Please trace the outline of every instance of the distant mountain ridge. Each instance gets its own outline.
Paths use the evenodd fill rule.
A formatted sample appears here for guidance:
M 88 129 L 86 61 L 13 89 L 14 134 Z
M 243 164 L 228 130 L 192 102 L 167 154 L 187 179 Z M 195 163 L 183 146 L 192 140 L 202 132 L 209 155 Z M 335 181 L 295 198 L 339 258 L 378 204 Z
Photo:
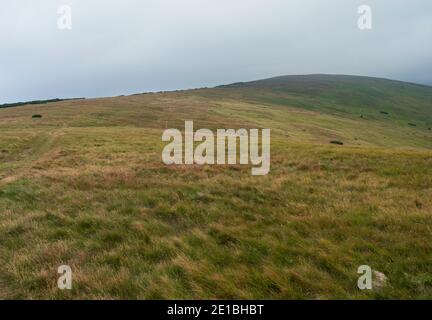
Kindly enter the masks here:
M 260 87 L 260 86 L 276 88 L 290 88 L 295 89 L 300 87 L 303 89 L 309 87 L 325 87 L 329 88 L 333 85 L 343 82 L 348 83 L 355 83 L 359 84 L 362 83 L 366 85 L 374 83 L 378 84 L 383 83 L 392 83 L 395 85 L 402 85 L 417 86 L 432 89 L 431 85 L 422 84 L 384 78 L 363 76 L 358 76 L 338 74 L 333 75 L 331 74 L 311 74 L 309 75 L 287 75 L 268 78 L 244 82 L 239 82 L 218 86 L 215 88 L 233 88 Z
M 264 103 L 301 107 L 302 108 L 334 113 L 341 113 L 374 118 L 379 117 L 384 114 L 392 118 L 403 121 L 413 121 L 422 122 L 426 126 L 432 126 L 432 87 L 425 85 L 401 81 L 370 77 L 342 75 L 311 74 L 313 75 L 298 75 L 282 76 L 255 81 L 235 83 L 216 87 L 216 90 L 227 90 L 233 92 L 241 92 L 242 96 Z
M 402 125 L 414 125 L 428 129 L 432 127 L 432 86 L 395 80 L 372 77 L 345 75 L 313 74 L 309 75 L 290 75 L 246 82 L 240 82 L 199 90 L 182 90 L 186 92 L 202 92 L 215 98 L 223 99 L 231 97 L 240 101 L 245 100 L 263 104 L 296 107 L 316 111 L 358 118 L 395 121 Z M 76 100 L 85 98 L 76 99 L 57 99 L 12 103 L 0 105 L 0 109 L 25 105 L 53 103 L 68 100 Z
M 21 106 L 28 105 L 39 105 L 43 104 L 59 102 L 73 100 L 77 100 L 86 99 L 84 98 L 72 98 L 64 99 L 54 98 L 56 99 L 40 100 L 35 100 L 23 102 L 10 103 L 0 104 L 0 108 L 8 108 Z

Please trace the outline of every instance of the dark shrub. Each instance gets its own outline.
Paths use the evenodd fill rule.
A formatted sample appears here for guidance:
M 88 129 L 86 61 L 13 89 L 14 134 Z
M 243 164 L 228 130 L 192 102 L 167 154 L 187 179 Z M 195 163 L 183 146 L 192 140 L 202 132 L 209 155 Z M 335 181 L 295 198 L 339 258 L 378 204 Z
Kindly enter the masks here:
M 33 118 L 42 118 L 42 115 L 38 114 L 36 114 L 31 117 Z
M 340 145 L 344 145 L 344 143 L 340 141 L 334 140 L 329 142 L 332 144 Z

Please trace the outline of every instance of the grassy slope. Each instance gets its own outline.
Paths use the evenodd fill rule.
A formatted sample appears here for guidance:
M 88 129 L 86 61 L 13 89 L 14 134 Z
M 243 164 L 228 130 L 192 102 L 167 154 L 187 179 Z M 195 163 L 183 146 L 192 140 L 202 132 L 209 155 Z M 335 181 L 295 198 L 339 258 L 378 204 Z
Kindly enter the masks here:
M 280 86 L 264 83 L 224 88 L 90 100 L 68 101 L 0 110 L 0 298 L 38 298 L 432 298 L 432 220 L 432 133 L 427 129 L 430 119 L 430 88 L 371 79 L 311 79 L 309 85 L 301 84 L 295 90 L 286 78 Z M 160 137 L 165 126 L 182 128 L 186 119 L 194 119 L 196 127 L 219 128 L 268 127 L 272 129 L 272 172 L 266 177 L 252 177 L 247 166 L 163 166 L 160 157 L 163 146 Z M 368 292 L 357 290 L 357 266 L 367 264 L 384 273 L 390 280 L 385 287 Z M 74 271 L 74 289 L 70 292 L 60 292 L 56 287 L 56 268 L 62 264 L 70 264 Z M 345 141 L 345 146 L 332 146 L 328 142 L 335 139 Z M 383 93 L 377 99 L 369 97 L 370 91 Z M 43 119 L 30 119 L 33 113 L 43 114 Z M 418 127 L 407 126 L 407 122 L 416 122 Z M 383 108 L 389 115 L 379 114 Z
M 384 127 L 384 135 L 391 134 L 393 139 L 388 143 L 382 134 L 377 140 L 372 138 L 371 142 L 385 146 L 389 143 L 402 139 L 407 141 L 401 142 L 404 146 L 412 144 L 413 139 L 418 147 L 421 142 L 426 147 L 430 148 L 430 135 L 423 135 L 424 131 L 432 127 L 432 87 L 376 78 L 347 76 L 311 75 L 309 76 L 286 76 L 246 83 L 241 83 L 222 87 L 222 96 L 232 95 L 236 98 L 246 98 L 250 101 L 272 105 L 293 106 L 307 110 L 316 111 L 352 119 L 355 123 L 355 129 L 362 129 L 374 126 L 373 132 L 380 127 Z M 410 136 L 412 132 L 403 130 L 413 124 L 420 129 L 414 137 L 403 139 L 403 136 Z M 330 129 L 338 128 L 338 124 L 330 123 Z M 358 121 L 360 117 L 363 121 Z

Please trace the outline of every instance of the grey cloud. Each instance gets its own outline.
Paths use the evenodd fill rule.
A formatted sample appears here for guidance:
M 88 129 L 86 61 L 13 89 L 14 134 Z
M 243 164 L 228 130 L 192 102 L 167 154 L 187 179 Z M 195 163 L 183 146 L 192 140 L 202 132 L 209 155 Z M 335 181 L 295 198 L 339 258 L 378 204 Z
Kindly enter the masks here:
M 2 0 L 0 17 L 0 103 L 60 97 L 83 97 L 108 96 L 147 91 L 200 87 L 286 74 L 337 73 L 379 76 L 423 83 L 432 83 L 432 2 L 428 0 L 341 0 L 159 0 L 43 0 Z M 357 27 L 357 7 L 362 4 L 370 4 L 373 10 L 373 31 L 360 31 Z M 58 6 L 63 4 L 71 5 L 73 17 L 73 28 L 70 32 L 57 30 Z

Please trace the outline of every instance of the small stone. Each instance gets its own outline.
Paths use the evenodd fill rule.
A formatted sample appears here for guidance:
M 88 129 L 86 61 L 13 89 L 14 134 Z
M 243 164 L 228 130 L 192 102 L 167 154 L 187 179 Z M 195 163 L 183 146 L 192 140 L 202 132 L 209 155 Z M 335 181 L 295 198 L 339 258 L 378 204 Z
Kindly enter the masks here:
M 381 288 L 385 286 L 387 282 L 388 279 L 384 273 L 374 270 L 373 272 L 374 276 L 373 285 L 374 288 Z

